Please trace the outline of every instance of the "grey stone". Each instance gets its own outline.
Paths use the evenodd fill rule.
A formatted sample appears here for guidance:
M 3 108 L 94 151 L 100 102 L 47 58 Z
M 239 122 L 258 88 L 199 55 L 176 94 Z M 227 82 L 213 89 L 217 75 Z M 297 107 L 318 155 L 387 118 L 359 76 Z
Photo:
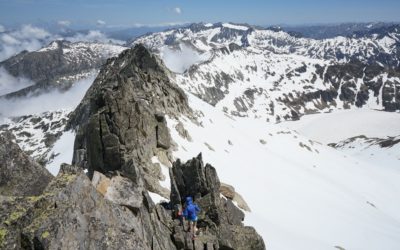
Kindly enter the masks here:
M 0 195 L 27 196 L 32 196 L 41 194 L 53 177 L 46 169 L 37 163 L 30 157 L 20 149 L 20 148 L 15 142 L 15 138 L 11 132 L 6 131 L 0 135 Z
M 221 190 L 219 190 L 221 194 L 225 196 L 227 198 L 232 200 L 234 197 L 236 192 L 235 191 L 234 187 L 228 184 L 222 183 L 221 182 L 220 189 Z
M 58 176 L 51 182 L 42 195 L 27 199 L 23 202 L 17 199 L 2 201 L 2 207 L 13 205 L 13 213 L 9 213 L 8 224 L 0 230 L 7 233 L 1 247 L 13 246 L 13 248 L 38 249 L 151 249 L 138 234 L 141 226 L 129 210 L 107 201 L 96 190 L 81 169 L 73 166 L 63 165 Z M 17 212 L 16 207 L 20 208 Z
M 165 118 L 165 113 L 173 117 L 179 114 L 191 114 L 187 102 L 187 98 L 182 90 L 169 80 L 170 73 L 158 58 L 141 45 L 138 45 L 132 49 L 124 51 L 119 57 L 108 60 L 102 69 L 91 87 L 80 104 L 72 114 L 68 127 L 78 130 L 74 150 L 73 164 L 83 166 L 89 170 L 89 176 L 93 175 L 94 170 L 105 174 L 117 171 L 136 182 L 139 175 L 144 175 L 143 181 L 146 189 L 165 196 L 170 194 L 159 185 L 159 181 L 162 177 L 159 168 L 152 163 L 151 159 L 156 151 L 165 151 L 165 155 L 169 155 L 171 140 Z M 82 153 L 87 153 L 83 157 Z

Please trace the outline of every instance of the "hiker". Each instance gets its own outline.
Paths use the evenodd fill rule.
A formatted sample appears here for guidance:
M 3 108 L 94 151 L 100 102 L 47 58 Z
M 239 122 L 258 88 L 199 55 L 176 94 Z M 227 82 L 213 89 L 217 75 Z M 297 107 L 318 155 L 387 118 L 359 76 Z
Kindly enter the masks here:
M 192 197 L 187 197 L 186 200 L 186 206 L 183 212 L 184 217 L 185 217 L 188 222 L 189 229 L 192 236 L 194 239 L 197 229 L 197 222 L 198 218 L 197 215 L 200 210 L 200 209 L 197 204 L 193 203 Z
M 180 225 L 184 227 L 184 223 L 183 210 L 181 205 L 180 204 L 176 204 L 174 207 L 174 212 L 175 216 L 174 217 L 179 220 L 180 224 Z

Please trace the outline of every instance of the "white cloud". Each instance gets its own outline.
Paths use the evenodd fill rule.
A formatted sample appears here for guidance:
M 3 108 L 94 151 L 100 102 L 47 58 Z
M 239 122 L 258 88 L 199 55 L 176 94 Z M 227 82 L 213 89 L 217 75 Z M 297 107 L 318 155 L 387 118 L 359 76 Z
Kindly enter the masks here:
M 175 13 L 180 14 L 182 13 L 182 11 L 180 7 L 175 7 L 174 10 Z
M 48 38 L 50 37 L 50 33 L 45 30 L 41 28 L 36 27 L 29 24 L 27 25 L 23 25 L 21 29 L 17 31 L 12 33 L 16 38 L 23 39 L 43 39 Z
M 65 39 L 72 42 L 84 41 L 88 42 L 95 41 L 99 42 L 108 43 L 122 44 L 125 42 L 117 40 L 108 38 L 105 34 L 99 31 L 95 30 L 88 31 L 87 33 L 79 33 L 71 37 L 62 37 L 58 35 L 52 34 L 44 29 L 40 28 L 30 25 L 24 25 L 18 29 L 8 32 L 0 33 L 0 62 L 19 53 L 24 50 L 31 51 L 35 51 L 47 45 L 51 42 L 55 40 Z M 59 21 L 62 22 L 69 22 L 67 21 Z
M 146 24 L 140 23 L 136 23 L 130 26 L 126 26 L 123 28 L 136 27 L 134 28 L 147 27 L 162 27 L 173 26 L 177 26 L 182 25 L 189 24 L 189 22 L 164 22 L 160 23 Z
M 184 71 L 188 69 L 193 65 L 209 59 L 211 54 L 205 53 L 201 54 L 192 48 L 186 45 L 182 44 L 179 49 L 171 49 L 167 47 L 162 48 L 161 54 L 161 58 L 162 58 L 166 66 L 172 71 L 178 73 L 184 73 Z
M 0 41 L 6 45 L 16 45 L 20 44 L 20 41 L 16 39 L 16 38 L 11 35 L 7 34 L 3 34 L 0 38 Z
M 5 31 L 6 30 L 4 26 L 0 25 L 0 33 Z
M 34 82 L 25 78 L 17 78 L 9 74 L 5 69 L 1 67 L 0 70 L 0 96 L 22 89 L 29 86 L 34 85 Z
M 23 25 L 21 28 L 10 32 L 0 34 L 0 62 L 24 50 L 33 51 L 41 48 L 43 45 L 48 43 L 52 40 L 54 40 L 54 38 L 50 33 L 43 29 L 29 25 Z
M 72 110 L 78 105 L 84 96 L 87 90 L 91 86 L 96 76 L 94 72 L 90 77 L 80 80 L 74 83 L 72 87 L 67 91 L 63 92 L 56 90 L 37 96 L 29 96 L 22 99 L 0 99 L 0 122 L 7 117 L 26 115 L 32 114 L 36 114 L 48 111 L 52 111 L 62 109 L 68 109 Z
M 67 27 L 71 25 L 71 21 L 67 20 L 61 20 L 57 22 L 58 24 L 58 25 L 62 26 Z
M 102 26 L 106 24 L 106 22 L 102 20 L 97 20 L 96 24 L 97 22 L 97 25 Z
M 124 41 L 116 40 L 117 39 L 112 39 L 106 36 L 105 34 L 98 30 L 90 30 L 87 34 L 83 33 L 79 33 L 72 37 L 67 37 L 63 39 L 73 42 L 77 42 L 81 41 L 88 42 L 95 42 L 93 41 L 104 43 L 108 43 L 110 42 L 115 44 L 119 44 L 121 45 L 125 43 Z

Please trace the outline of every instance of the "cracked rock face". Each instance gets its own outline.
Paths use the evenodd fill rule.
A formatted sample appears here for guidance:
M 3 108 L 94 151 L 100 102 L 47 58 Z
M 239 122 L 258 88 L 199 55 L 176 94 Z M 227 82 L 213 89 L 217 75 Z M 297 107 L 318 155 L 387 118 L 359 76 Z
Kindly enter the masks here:
M 97 191 L 80 167 L 63 165 L 58 176 L 51 182 L 41 195 L 26 198 L 16 197 L 2 197 L 1 204 L 3 209 L 0 213 L 2 238 L 0 240 L 0 248 L 5 249 L 138 249 L 172 249 L 173 243 L 165 236 L 169 230 L 162 231 L 155 227 L 162 227 L 154 212 L 150 212 L 142 202 L 140 210 L 136 211 L 137 216 L 127 207 L 107 200 Z M 160 248 L 153 248 L 151 243 L 158 244 Z M 155 230 L 159 230 L 155 236 Z
M 148 190 L 168 197 L 168 191 L 159 185 L 159 181 L 161 173 L 159 165 L 151 164 L 151 158 L 160 151 L 164 151 L 171 160 L 170 147 L 171 140 L 164 115 L 176 116 L 178 114 L 186 114 L 190 112 L 185 94 L 175 84 L 170 81 L 170 73 L 165 67 L 160 60 L 141 45 L 138 45 L 132 49 L 124 51 L 119 57 L 108 60 L 92 86 L 88 91 L 84 99 L 71 116 L 71 126 L 79 131 L 75 141 L 75 150 L 73 163 L 88 169 L 90 177 L 96 171 L 104 174 L 117 171 L 136 182 L 139 175 L 144 175 L 144 185 Z

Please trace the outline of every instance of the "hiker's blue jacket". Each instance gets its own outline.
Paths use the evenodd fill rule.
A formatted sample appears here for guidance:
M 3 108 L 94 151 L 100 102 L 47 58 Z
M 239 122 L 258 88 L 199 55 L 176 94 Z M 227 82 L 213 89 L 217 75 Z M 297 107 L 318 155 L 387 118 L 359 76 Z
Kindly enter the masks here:
M 197 204 L 195 204 L 193 203 L 191 198 L 189 196 L 188 199 L 186 201 L 186 208 L 184 209 L 183 214 L 187 220 L 193 220 L 197 219 L 197 215 L 200 210 L 200 209 Z

